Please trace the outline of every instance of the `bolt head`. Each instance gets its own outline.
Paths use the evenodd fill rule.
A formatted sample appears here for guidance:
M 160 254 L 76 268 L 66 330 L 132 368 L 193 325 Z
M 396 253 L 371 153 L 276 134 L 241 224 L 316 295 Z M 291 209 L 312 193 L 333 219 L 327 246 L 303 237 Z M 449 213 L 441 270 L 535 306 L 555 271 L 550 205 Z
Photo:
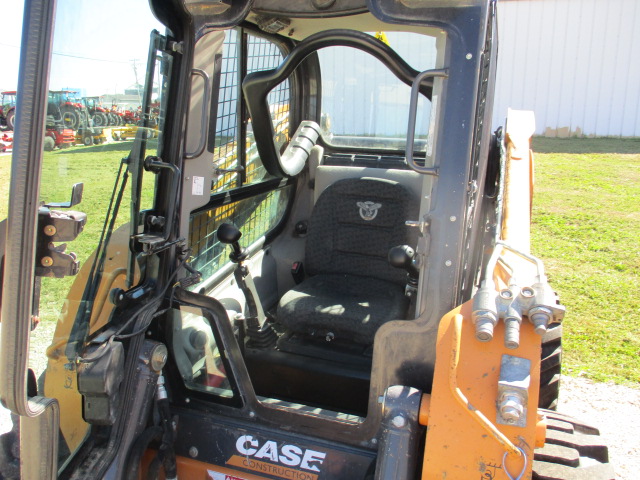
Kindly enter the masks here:
M 406 424 L 406 420 L 403 416 L 399 415 L 396 415 L 392 420 L 392 425 L 397 428 L 403 428 Z
M 192 458 L 196 458 L 198 455 L 198 449 L 194 446 L 193 446 L 189 448 L 189 454 Z
M 550 310 L 545 307 L 533 307 L 529 312 L 529 317 L 535 328 L 535 332 L 539 335 L 543 335 L 547 330 L 547 325 L 552 321 L 552 316 Z
M 55 226 L 53 225 L 46 225 L 44 228 L 44 234 L 48 236 L 52 236 L 56 234 L 57 230 Z
M 150 363 L 153 370 L 158 372 L 162 370 L 162 369 L 166 363 L 168 352 L 167 348 L 164 344 L 160 344 L 155 347 L 152 352 L 151 357 Z
M 546 325 L 541 325 L 543 324 L 535 326 L 535 333 L 541 336 L 545 334 L 547 332 L 547 328 Z
M 45 267 L 49 267 L 53 265 L 53 260 L 51 257 L 47 256 L 46 256 L 41 259 L 41 265 Z
M 508 394 L 510 395 L 504 395 L 501 402 L 499 410 L 501 415 L 503 419 L 509 423 L 514 423 L 520 420 L 524 412 L 524 408 L 520 396 Z

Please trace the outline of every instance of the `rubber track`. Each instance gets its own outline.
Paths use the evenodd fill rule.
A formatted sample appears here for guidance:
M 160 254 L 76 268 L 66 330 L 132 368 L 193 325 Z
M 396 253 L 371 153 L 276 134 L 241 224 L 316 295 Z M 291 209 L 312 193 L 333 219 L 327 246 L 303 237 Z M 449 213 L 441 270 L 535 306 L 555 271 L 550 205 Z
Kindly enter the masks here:
M 615 478 L 614 472 L 609 460 L 608 449 L 599 436 L 599 431 L 595 428 L 566 415 L 549 410 L 538 410 L 547 417 L 547 428 L 546 443 L 543 448 L 536 449 L 534 453 L 533 472 L 532 480 L 611 480 Z
M 555 410 L 557 405 L 560 387 L 560 380 L 562 353 L 562 324 L 553 324 L 543 337 L 542 342 L 541 367 L 540 378 L 540 390 L 538 406 L 540 408 Z

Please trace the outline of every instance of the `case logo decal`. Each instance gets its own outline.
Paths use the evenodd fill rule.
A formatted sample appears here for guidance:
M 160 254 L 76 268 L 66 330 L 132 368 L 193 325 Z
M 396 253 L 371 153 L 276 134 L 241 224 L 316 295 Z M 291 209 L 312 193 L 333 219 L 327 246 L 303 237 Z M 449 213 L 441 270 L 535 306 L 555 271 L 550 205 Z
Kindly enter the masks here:
M 372 221 L 377 215 L 378 211 L 382 205 L 378 203 L 376 203 L 369 201 L 364 202 L 358 202 L 356 203 L 359 208 L 359 213 L 362 219 L 366 221 Z
M 227 464 L 271 475 L 294 480 L 317 480 L 318 475 L 311 472 L 320 472 L 326 453 L 304 448 L 289 444 L 279 445 L 276 441 L 268 440 L 263 443 L 251 435 L 243 435 L 236 440 L 236 450 L 239 455 L 234 455 L 228 460 Z

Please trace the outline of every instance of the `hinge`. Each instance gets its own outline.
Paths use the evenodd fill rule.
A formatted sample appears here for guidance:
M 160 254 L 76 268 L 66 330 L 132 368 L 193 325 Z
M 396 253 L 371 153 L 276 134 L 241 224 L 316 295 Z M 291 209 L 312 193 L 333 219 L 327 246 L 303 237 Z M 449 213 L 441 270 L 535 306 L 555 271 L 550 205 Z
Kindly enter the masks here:
M 168 50 L 181 54 L 183 54 L 184 50 L 184 44 L 183 42 L 169 41 L 168 40 L 167 45 Z

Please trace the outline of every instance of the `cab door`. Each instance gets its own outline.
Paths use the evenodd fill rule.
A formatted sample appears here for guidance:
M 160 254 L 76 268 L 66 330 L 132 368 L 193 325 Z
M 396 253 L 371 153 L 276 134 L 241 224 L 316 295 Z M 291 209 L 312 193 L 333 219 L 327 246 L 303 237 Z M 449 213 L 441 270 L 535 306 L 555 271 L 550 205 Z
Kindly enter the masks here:
M 171 34 L 144 0 L 111 2 L 108 9 L 92 2 L 75 3 L 35 0 L 25 2 L 9 204 L 4 240 L 0 392 L 3 404 L 18 416 L 21 439 L 20 457 L 6 460 L 16 468 L 22 467 L 21 478 L 56 478 L 98 429 L 86 420 L 84 406 L 78 389 L 77 370 L 87 339 L 113 318 L 114 303 L 108 293 L 115 288 L 130 289 L 143 277 L 139 262 L 133 261 L 137 273 L 127 275 L 126 271 L 136 253 L 129 250 L 129 235 L 139 227 L 140 211 L 161 211 L 163 207 L 153 199 L 157 177 L 160 185 L 168 175 L 157 175 L 142 168 L 145 156 L 162 156 L 165 126 L 172 122 L 161 106 L 169 85 L 168 78 L 181 65 L 167 61 L 178 56 L 166 40 Z M 142 107 L 143 116 L 138 123 L 98 128 L 84 104 L 69 102 L 78 124 L 73 130 L 59 117 L 49 114 L 49 90 L 74 90 L 81 96 L 108 96 L 120 109 L 128 102 Z M 135 176 L 132 159 L 137 157 L 139 167 Z M 154 66 L 152 75 L 146 75 L 147 63 Z M 100 263 L 100 248 L 109 262 Z M 45 143 L 52 145 L 52 151 L 42 151 Z M 15 475 L 1 472 L 7 478 Z

